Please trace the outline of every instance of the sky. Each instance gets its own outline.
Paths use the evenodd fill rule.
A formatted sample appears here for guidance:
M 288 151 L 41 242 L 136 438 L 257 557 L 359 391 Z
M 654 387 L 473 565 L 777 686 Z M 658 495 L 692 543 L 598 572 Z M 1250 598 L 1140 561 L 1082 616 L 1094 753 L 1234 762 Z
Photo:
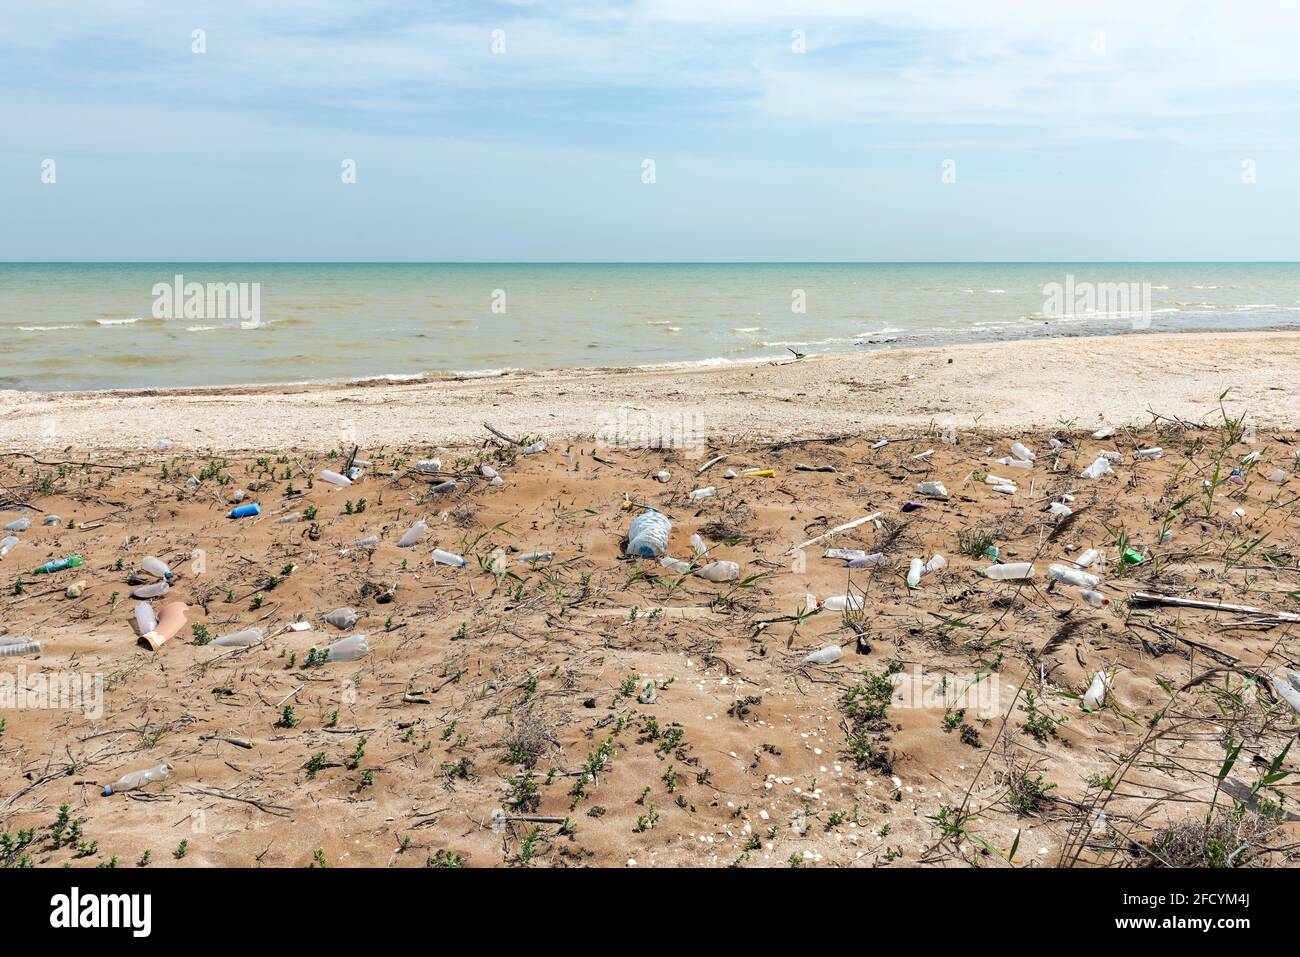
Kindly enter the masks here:
M 871 261 L 1300 260 L 1300 5 L 1290 2 L 911 0 L 529 2 L 353 0 L 179 2 L 0 0 L 0 261 Z

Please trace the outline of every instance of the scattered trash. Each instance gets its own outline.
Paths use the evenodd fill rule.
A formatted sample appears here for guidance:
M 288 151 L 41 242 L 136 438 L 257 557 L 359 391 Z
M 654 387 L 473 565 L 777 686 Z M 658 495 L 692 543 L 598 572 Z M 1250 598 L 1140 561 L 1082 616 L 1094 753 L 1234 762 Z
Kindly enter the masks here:
M 1099 577 L 1085 572 L 1079 569 L 1071 568 L 1054 562 L 1048 568 L 1047 574 L 1049 579 L 1083 588 L 1093 588 L 1101 582 Z
M 323 469 L 319 474 L 319 478 L 325 482 L 340 487 L 346 487 L 353 484 L 352 480 L 348 477 L 327 469 Z
M 735 580 L 739 578 L 740 567 L 736 562 L 728 561 L 715 561 L 698 569 L 695 575 L 706 580 L 717 583 Z
M 916 493 L 940 499 L 946 499 L 949 497 L 947 489 L 942 482 L 936 481 L 922 481 L 916 486 Z
M 463 557 L 441 549 L 436 549 L 431 553 L 431 557 L 435 565 L 440 564 L 458 568 L 466 566 L 469 562 Z
M 1101 608 L 1110 605 L 1110 599 L 1099 592 L 1087 589 L 1081 589 L 1080 594 L 1086 603 L 1094 607 Z
M 688 493 L 688 498 L 692 501 L 700 501 L 714 496 L 718 493 L 716 487 L 709 486 L 707 487 L 695 489 Z
M 352 635 L 332 644 L 325 649 L 323 663 L 340 663 L 359 659 L 369 653 L 370 648 L 367 636 L 363 635 Z
M 1083 708 L 1087 711 L 1095 711 L 1101 708 L 1107 696 L 1111 690 L 1113 677 L 1105 672 L 1097 672 L 1083 698 Z
M 137 599 L 149 599 L 161 597 L 167 594 L 170 589 L 170 584 L 165 581 L 159 581 L 138 587 L 130 593 L 130 597 Z
M 1080 473 L 1080 478 L 1095 479 L 1108 474 L 1114 474 L 1109 460 L 1103 456 L 1099 456 L 1095 461 Z
M 25 517 L 10 522 L 4 526 L 4 530 L 10 532 L 20 532 L 28 530 L 31 524 L 29 519 Z
M 322 615 L 322 619 L 326 622 L 341 630 L 353 628 L 359 619 L 358 613 L 350 607 L 340 607 Z
M 264 639 L 262 628 L 250 627 L 216 639 L 212 644 L 223 647 L 250 647 L 261 643 Z
M 429 525 L 423 520 L 419 520 L 397 541 L 397 546 L 401 548 L 411 547 L 420 543 L 427 537 L 429 530 Z
M 251 504 L 241 505 L 231 510 L 228 514 L 228 518 L 233 519 L 238 519 L 260 515 L 260 505 L 256 503 Z
M 1031 562 L 996 564 L 984 569 L 983 573 L 987 578 L 997 580 L 1013 580 L 1028 579 L 1034 577 L 1034 570 Z
M 864 599 L 860 596 L 852 595 L 837 595 L 828 597 L 818 603 L 818 607 L 830 611 L 860 611 L 864 606 Z

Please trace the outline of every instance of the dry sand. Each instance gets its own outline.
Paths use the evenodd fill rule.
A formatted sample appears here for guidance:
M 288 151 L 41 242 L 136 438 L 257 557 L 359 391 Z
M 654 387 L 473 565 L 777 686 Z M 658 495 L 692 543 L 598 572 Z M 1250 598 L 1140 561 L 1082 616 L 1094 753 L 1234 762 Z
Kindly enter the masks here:
M 508 433 L 558 438 L 593 434 L 625 419 L 673 430 L 681 424 L 721 439 L 806 437 L 950 422 L 959 428 L 1051 427 L 1067 419 L 1080 425 L 1147 423 L 1149 408 L 1194 421 L 1214 412 L 1218 395 L 1225 390 L 1262 425 L 1300 426 L 1300 397 L 1293 385 L 1300 362 L 1300 333 L 1251 332 L 1235 334 L 1128 335 L 876 352 L 724 367 L 518 373 L 490 379 L 152 392 L 36 394 L 0 391 L 0 448 L 143 448 L 165 435 L 186 448 L 239 449 L 331 448 L 349 440 L 368 446 L 478 440 L 485 419 Z
M 1156 429 L 1096 441 L 1080 429 L 947 434 L 908 425 L 999 396 L 989 415 L 1141 417 L 1144 406 L 1199 417 L 1235 367 L 1244 399 L 1264 398 L 1295 337 L 1178 338 L 1181 367 L 1146 338 L 1091 342 L 1089 365 L 1044 367 L 1032 358 L 1083 351 L 1078 342 L 962 351 L 863 356 L 741 371 L 673 374 L 671 383 L 727 383 L 725 428 L 777 428 L 756 410 L 790 410 L 779 429 L 836 431 L 869 422 L 896 439 L 878 450 L 867 437 L 776 446 L 726 441 L 708 472 L 678 451 L 602 449 L 577 441 L 517 459 L 473 424 L 484 417 L 520 433 L 544 432 L 542 396 L 590 409 L 615 398 L 661 394 L 649 373 L 575 375 L 447 386 L 454 398 L 428 410 L 428 386 L 304 391 L 267 413 L 264 395 L 232 395 L 155 398 L 57 399 L 74 452 L 0 458 L 0 497 L 27 505 L 34 525 L 1 565 L 0 636 L 31 635 L 46 643 L 39 656 L 4 659 L 0 674 L 70 672 L 104 677 L 103 714 L 44 709 L 0 710 L 0 830 L 35 829 L 7 858 L 47 865 L 196 865 L 565 865 L 644 866 L 997 865 L 1016 842 L 1016 863 L 1143 863 L 1161 828 L 1183 823 L 1159 858 L 1193 864 L 1225 845 L 1241 864 L 1294 862 L 1297 825 L 1274 823 L 1277 789 L 1248 794 L 1296 732 L 1296 715 L 1251 678 L 1297 662 L 1291 624 L 1232 612 L 1133 607 L 1125 598 L 1137 589 L 1286 610 L 1300 582 L 1294 430 L 1244 437 L 1163 420 Z M 741 563 L 743 582 L 716 584 L 621 559 L 625 496 L 673 516 L 672 555 L 687 559 L 697 532 L 718 558 Z M 167 559 L 178 574 L 165 600 L 188 604 L 190 626 L 156 653 L 140 648 L 131 629 L 131 573 L 147 554 Z M 329 418 L 351 409 L 369 474 L 345 491 L 310 478 L 344 460 L 287 448 L 316 446 Z M 476 445 L 441 454 L 458 487 L 440 494 L 407 467 L 433 450 L 366 443 L 364 435 L 442 434 L 444 423 L 476 434 Z M 285 444 L 285 456 L 140 453 L 141 438 L 200 424 L 212 443 Z M 1088 606 L 1075 588 L 1048 584 L 1046 566 L 1092 547 L 1105 550 L 1104 609 Z M 363 660 L 305 667 L 311 650 L 343 636 L 320 617 L 344 604 L 358 610 L 372 650 Z M 876 510 L 882 514 L 832 543 L 886 554 L 884 567 L 850 572 L 815 546 L 792 558 L 789 546 Z M 978 574 L 990 560 L 959 553 L 959 537 L 984 530 L 1008 561 L 1035 561 L 1033 582 L 997 582 Z M 1217 845 L 1199 831 L 1231 742 L 1245 742 L 1226 785 L 1258 810 L 1215 819 Z M 879 701 L 890 668 L 915 669 L 963 700 Z M 166 783 L 105 798 L 98 792 L 122 773 L 166 761 L 175 769 Z M 821 598 L 863 591 L 864 614 L 801 613 L 808 594 Z M 1118 672 L 1105 709 L 1085 714 L 1078 700 L 1098 670 Z M 245 651 L 196 642 L 256 624 L 273 637 Z M 1114 474 L 1091 482 L 1077 475 L 1104 448 L 1125 453 Z M 1015 438 L 1040 452 L 1031 471 L 996 464 Z M 944 481 L 952 497 L 903 513 L 925 479 Z M 35 564 L 76 552 L 87 560 L 79 570 L 32 577 Z M 949 560 L 910 591 L 903 580 L 912 557 Z M 263 505 L 259 519 L 225 518 L 235 488 Z M 783 382 L 776 398 L 733 394 L 748 377 Z M 433 527 L 427 543 L 401 550 L 395 540 L 420 517 Z M 801 664 L 810 651 L 836 643 L 846 656 L 831 666 Z M 1017 494 L 998 494 L 972 471 L 1016 476 Z M 498 463 L 504 487 L 470 477 L 480 456 Z M 1147 557 L 1136 569 L 1116 566 L 1122 535 Z M 432 565 L 434 545 L 468 555 L 468 568 Z M 1226 475 L 1252 449 L 1262 454 L 1238 485 Z M 554 562 L 530 569 L 519 553 L 553 548 Z M 722 477 L 745 466 L 775 468 L 774 478 Z M 1069 493 L 1074 516 L 1061 521 L 1046 510 Z M 1163 459 L 1135 462 L 1133 449 L 1159 443 Z M 500 810 L 545 820 L 491 825 Z M 686 492 L 707 483 L 719 494 L 694 504 Z M 79 833 L 53 828 L 62 804 Z M 20 399 L 31 429 L 42 403 Z M 374 549 L 348 547 L 371 533 L 383 538 Z M 88 582 L 80 598 L 63 597 L 75 579 Z M 126 471 L 66 463 L 130 463 Z M 1104 367 L 1108 387 L 1084 387 Z M 297 416 L 323 402 L 319 421 Z

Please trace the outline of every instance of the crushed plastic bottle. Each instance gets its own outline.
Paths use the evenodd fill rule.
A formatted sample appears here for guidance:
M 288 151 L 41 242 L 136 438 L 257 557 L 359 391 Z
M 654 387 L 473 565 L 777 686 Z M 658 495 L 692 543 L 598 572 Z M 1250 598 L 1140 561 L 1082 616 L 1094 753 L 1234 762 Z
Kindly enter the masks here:
M 1151 447 L 1153 448 L 1140 449 L 1134 452 L 1134 459 L 1157 459 L 1163 457 L 1163 449 L 1160 447 Z
M 1095 461 L 1080 473 L 1080 478 L 1095 479 L 1108 474 L 1114 474 L 1109 460 L 1103 456 L 1099 456 Z
M 441 471 L 441 460 L 434 457 L 433 459 L 421 460 L 417 462 L 414 469 L 417 473 L 424 474 L 435 474 Z M 488 475 L 484 472 L 485 477 L 492 478 L 495 474 L 495 470 L 492 470 L 493 475 Z M 490 466 L 484 465 L 481 469 L 490 469 Z
M 661 483 L 667 483 L 671 477 L 671 473 L 665 470 L 661 470 L 654 475 L 655 480 Z
M 553 551 L 548 550 L 524 553 L 517 557 L 517 562 L 521 564 L 534 565 L 549 562 L 553 559 L 554 555 Z
M 259 644 L 264 640 L 264 634 L 261 628 L 255 627 L 250 627 L 216 639 L 213 644 L 223 647 L 247 647 Z
M 648 509 L 631 522 L 628 532 L 628 542 L 625 555 L 629 557 L 637 556 L 648 558 L 657 558 L 663 556 L 666 552 L 672 526 L 671 521 L 661 513 Z
M 546 450 L 546 444 L 542 441 L 538 441 L 522 449 L 522 454 L 527 455 L 537 454 Z
M 692 501 L 701 501 L 716 495 L 717 491 L 716 487 L 709 486 L 707 487 L 695 489 L 688 493 L 688 498 Z
M 326 647 L 324 654 L 324 663 L 336 663 L 356 660 L 366 655 L 370 651 L 367 635 L 352 635 Z
M 402 548 L 411 547 L 420 543 L 427 537 L 429 530 L 429 525 L 423 520 L 419 520 L 397 541 L 397 546 Z
M 886 564 L 886 556 L 881 552 L 869 554 L 862 554 L 849 559 L 842 567 L 854 569 L 858 569 L 882 566 Z
M 0 540 L 0 559 L 7 555 L 10 551 L 20 543 L 19 538 L 12 536 L 8 536 Z
M 358 613 L 350 607 L 339 607 L 323 615 L 323 620 L 341 630 L 351 629 L 359 619 Z
M 736 562 L 728 561 L 716 561 L 705 565 L 696 572 L 697 576 L 709 581 L 717 583 L 735 580 L 739 577 L 740 567 Z
M 843 657 L 843 651 L 840 645 L 835 644 L 831 644 L 809 654 L 803 659 L 803 663 L 808 664 L 815 664 L 828 665 L 834 663 Z
M 163 781 L 168 777 L 172 769 L 170 765 L 163 763 L 151 768 L 128 773 L 110 785 L 106 785 L 103 792 L 104 797 L 117 793 L 137 789 L 152 783 Z

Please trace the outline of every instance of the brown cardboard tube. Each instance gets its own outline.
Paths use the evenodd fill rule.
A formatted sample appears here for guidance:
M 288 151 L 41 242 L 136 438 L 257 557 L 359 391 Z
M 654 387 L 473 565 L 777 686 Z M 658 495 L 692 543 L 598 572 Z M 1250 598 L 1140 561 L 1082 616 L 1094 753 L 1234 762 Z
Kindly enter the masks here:
M 157 627 L 152 631 L 140 637 L 140 643 L 148 646 L 151 650 L 156 652 L 165 642 L 176 636 L 186 623 L 187 617 L 187 606 L 181 602 L 172 602 L 164 606 Z

